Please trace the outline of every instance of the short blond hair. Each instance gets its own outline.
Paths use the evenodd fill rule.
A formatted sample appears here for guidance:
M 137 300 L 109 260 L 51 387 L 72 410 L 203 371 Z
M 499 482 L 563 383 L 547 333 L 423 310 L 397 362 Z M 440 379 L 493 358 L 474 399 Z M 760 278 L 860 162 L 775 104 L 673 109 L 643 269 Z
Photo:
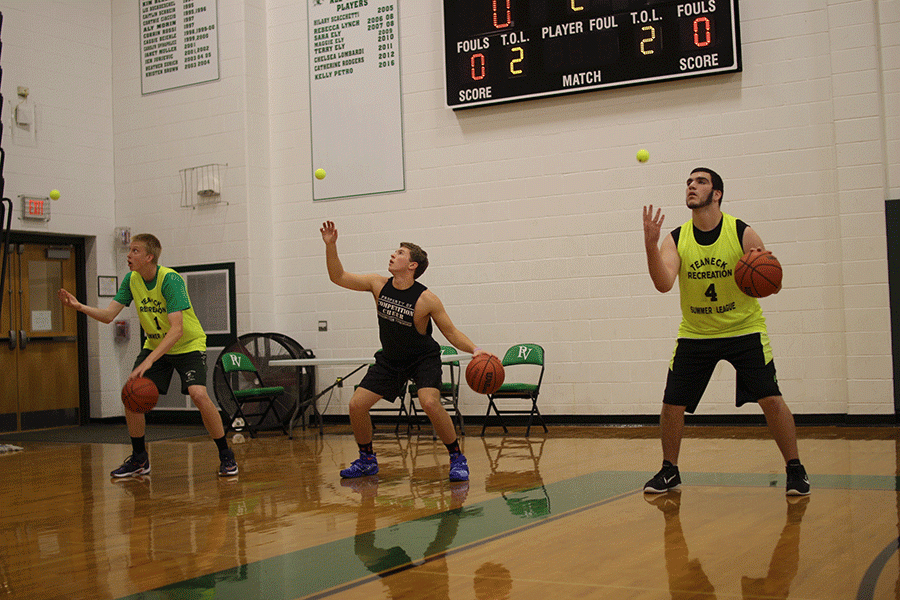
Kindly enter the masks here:
M 147 252 L 153 256 L 153 263 L 157 264 L 162 250 L 160 241 L 157 237 L 149 233 L 141 233 L 132 237 L 132 242 L 139 242 L 144 244 Z

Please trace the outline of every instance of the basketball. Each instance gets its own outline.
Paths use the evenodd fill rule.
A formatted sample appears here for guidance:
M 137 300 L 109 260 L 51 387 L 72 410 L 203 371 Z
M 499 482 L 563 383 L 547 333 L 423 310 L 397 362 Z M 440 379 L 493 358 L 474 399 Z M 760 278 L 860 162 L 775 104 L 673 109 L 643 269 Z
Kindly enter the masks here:
M 777 292 L 781 289 L 783 271 L 780 262 L 772 254 L 757 250 L 749 252 L 742 257 L 735 268 L 734 274 L 735 280 L 740 290 L 751 297 L 762 298 Z
M 122 390 L 122 401 L 126 408 L 133 412 L 142 413 L 146 413 L 153 409 L 158 402 L 159 394 L 156 385 L 148 378 L 141 377 L 133 379 L 129 379 L 124 386 Z
M 488 354 L 480 354 L 472 359 L 469 363 L 466 369 L 466 381 L 470 388 L 477 393 L 482 394 L 493 394 L 504 383 L 505 373 L 501 361 L 495 356 Z

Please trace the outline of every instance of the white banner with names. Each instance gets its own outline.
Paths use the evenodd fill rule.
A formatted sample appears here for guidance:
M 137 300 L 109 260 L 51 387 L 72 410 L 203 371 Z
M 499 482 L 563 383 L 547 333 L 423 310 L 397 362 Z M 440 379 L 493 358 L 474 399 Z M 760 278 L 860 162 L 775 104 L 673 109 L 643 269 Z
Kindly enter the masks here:
M 398 0 L 308 0 L 308 12 L 310 69 L 309 73 L 313 170 L 324 169 L 325 178 L 313 178 L 313 200 L 320 200 L 405 190 L 402 130 Z
M 141 55 L 141 79 L 142 95 L 219 79 L 217 0 L 138 0 L 140 7 Z

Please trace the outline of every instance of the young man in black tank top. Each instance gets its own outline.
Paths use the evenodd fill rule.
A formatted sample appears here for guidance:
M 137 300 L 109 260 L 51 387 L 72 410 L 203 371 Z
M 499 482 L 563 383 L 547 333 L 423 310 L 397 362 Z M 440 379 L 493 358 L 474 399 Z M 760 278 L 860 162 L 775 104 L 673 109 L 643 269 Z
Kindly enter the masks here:
M 339 474 L 346 479 L 378 474 L 378 464 L 372 445 L 373 433 L 369 409 L 382 398 L 393 401 L 404 382 L 410 378 L 417 384 L 420 405 L 430 420 L 437 435 L 446 446 L 450 455 L 450 481 L 466 481 L 470 478 L 467 462 L 459 447 L 455 427 L 450 416 L 441 404 L 439 391 L 441 370 L 440 345 L 431 337 L 433 321 L 452 346 L 475 355 L 486 353 L 455 327 L 438 297 L 416 280 L 428 266 L 427 254 L 414 244 L 403 243 L 391 256 L 388 269 L 392 277 L 375 274 L 346 273 L 338 256 L 336 245 L 338 233 L 333 221 L 326 221 L 320 230 L 326 249 L 326 264 L 331 281 L 344 288 L 371 293 L 376 300 L 382 349 L 376 355 L 376 363 L 372 365 L 351 398 L 349 409 L 352 428 L 361 456 Z

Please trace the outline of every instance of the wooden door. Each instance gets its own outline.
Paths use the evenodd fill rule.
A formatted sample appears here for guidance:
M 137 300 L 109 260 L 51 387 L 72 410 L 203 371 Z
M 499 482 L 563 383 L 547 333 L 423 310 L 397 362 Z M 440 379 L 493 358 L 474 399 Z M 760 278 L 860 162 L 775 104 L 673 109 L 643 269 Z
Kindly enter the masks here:
M 5 375 L 2 387 L 3 397 L 0 401 L 0 426 L 5 430 L 24 430 L 78 423 L 79 399 L 79 383 L 76 312 L 63 309 L 56 292 L 61 288 L 74 289 L 76 281 L 76 263 L 74 249 L 70 247 L 28 243 L 14 245 L 9 254 L 8 275 L 2 314 L 2 337 L 0 341 L 0 368 Z

